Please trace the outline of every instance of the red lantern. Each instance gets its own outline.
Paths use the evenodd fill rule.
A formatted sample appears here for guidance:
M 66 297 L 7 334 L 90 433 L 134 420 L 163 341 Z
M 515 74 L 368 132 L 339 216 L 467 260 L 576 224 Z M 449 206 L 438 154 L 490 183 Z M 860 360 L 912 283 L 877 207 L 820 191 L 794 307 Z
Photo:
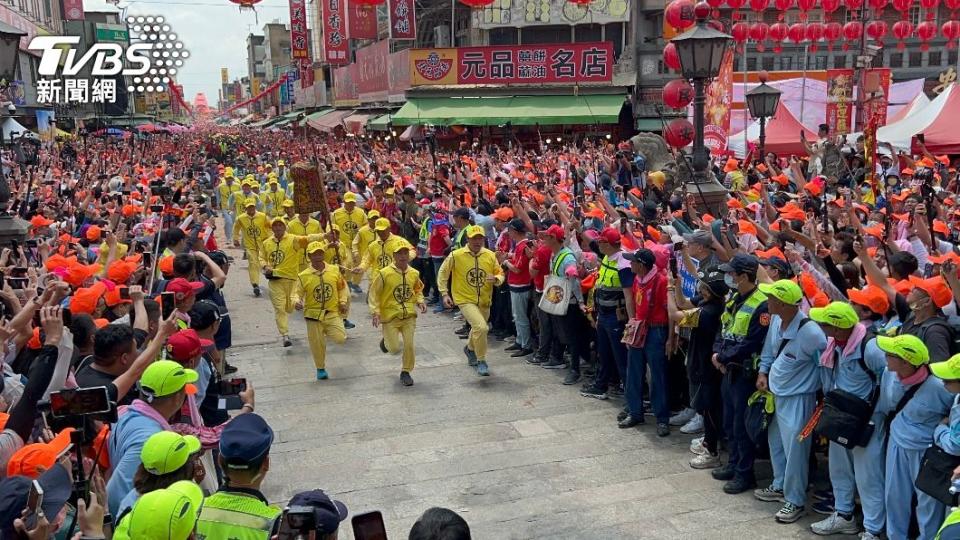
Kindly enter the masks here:
M 948 10 L 953 11 L 960 9 L 960 0 L 943 0 L 944 5 Z
M 863 31 L 863 24 L 859 21 L 851 21 L 844 24 L 842 29 L 844 38 L 849 41 L 854 41 L 861 38 Z
M 785 23 L 779 22 L 770 26 L 768 35 L 771 40 L 775 42 L 781 42 L 786 38 L 788 34 L 789 28 Z
M 708 4 L 711 8 L 717 9 L 721 7 L 723 4 L 725 0 L 706 0 Z
M 747 0 L 727 0 L 727 5 L 731 8 L 736 10 L 741 8 L 745 5 Z
M 927 19 L 931 20 L 935 18 L 936 10 L 940 3 L 940 0 L 920 0 L 920 4 L 927 12 Z
M 749 35 L 750 39 L 757 41 L 763 41 L 768 35 L 769 27 L 766 23 L 758 22 L 753 24 L 750 28 Z
M 805 33 L 805 28 L 804 24 L 800 23 L 795 23 L 789 27 L 788 32 L 788 39 L 795 43 L 799 43 L 806 40 Z
M 824 25 L 823 36 L 826 41 L 831 44 L 839 39 L 842 34 L 842 25 L 837 22 L 829 22 Z
M 786 11 L 790 9 L 794 4 L 794 0 L 774 0 L 774 3 L 777 10 L 782 11 Z
M 898 41 L 897 48 L 901 50 L 905 48 L 904 40 L 908 39 L 913 33 L 914 28 L 912 23 L 905 20 L 895 22 L 891 28 L 892 34 Z
M 685 147 L 693 142 L 694 134 L 694 127 L 686 118 L 679 118 L 670 122 L 666 127 L 664 134 L 665 141 L 671 146 L 677 148 Z
M 854 11 L 858 10 L 863 3 L 863 0 L 845 0 L 844 4 L 848 11 Z
M 741 44 L 747 41 L 748 37 L 749 29 L 749 25 L 743 22 L 739 22 L 732 25 L 731 30 L 731 34 L 733 38 L 736 43 Z
M 824 12 L 828 14 L 834 12 L 839 8 L 840 4 L 840 0 L 821 0 L 821 6 Z
M 666 8 L 664 13 L 667 23 L 679 30 L 684 30 L 694 25 L 696 21 L 694 13 L 694 4 L 693 0 L 673 0 Z
M 663 56 L 664 64 L 669 68 L 673 70 L 680 70 L 681 66 L 679 56 L 673 43 L 669 43 L 664 47 Z
M 663 88 L 663 103 L 674 109 L 682 109 L 686 107 L 693 101 L 694 95 L 694 89 L 687 81 L 680 79 L 669 81 Z
M 879 12 L 883 10 L 889 0 L 868 0 L 868 6 L 873 9 Z
M 816 0 L 798 0 L 797 2 L 799 10 L 805 12 L 813 9 L 816 3 Z
M 806 38 L 813 42 L 819 41 L 823 36 L 824 30 L 824 26 L 820 23 L 817 22 L 807 23 L 805 30 Z
M 770 0 L 749 0 L 749 3 L 751 10 L 758 13 L 764 11 L 769 5 Z
M 941 28 L 942 34 L 947 40 L 947 46 L 950 50 L 957 46 L 957 40 L 960 39 L 960 21 L 955 20 L 951 20 L 944 23 Z
M 903 15 L 909 10 L 913 3 L 913 0 L 892 0 L 891 3 L 893 7 Z
M 483 8 L 492 4 L 495 0 L 460 0 L 460 2 L 472 8 L 478 9 Z
M 866 35 L 878 42 L 881 42 L 887 33 L 888 29 L 887 22 L 880 20 L 869 21 L 866 27 Z

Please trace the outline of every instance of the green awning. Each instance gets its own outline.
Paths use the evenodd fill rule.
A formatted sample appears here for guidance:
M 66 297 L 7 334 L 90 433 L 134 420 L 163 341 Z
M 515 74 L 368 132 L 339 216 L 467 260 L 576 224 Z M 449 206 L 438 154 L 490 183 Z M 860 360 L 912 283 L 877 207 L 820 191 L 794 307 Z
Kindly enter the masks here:
M 409 98 L 406 104 L 393 116 L 392 121 L 394 125 L 407 125 L 418 124 L 447 126 L 452 125 L 503 125 L 509 122 L 514 126 L 539 124 L 544 125 L 601 124 L 617 123 L 624 101 L 623 95 L 581 95 L 577 96 L 539 96 L 481 97 Z
M 373 119 L 367 122 L 366 127 L 367 130 L 378 131 L 387 131 L 391 122 L 391 114 L 386 114 Z
M 334 110 L 335 109 L 326 109 L 315 112 L 308 115 L 299 121 L 298 125 L 302 127 L 302 126 L 306 125 L 308 121 L 317 119 L 321 117 Z
M 303 110 L 296 110 L 298 111 L 293 111 L 285 114 L 284 113 L 283 118 L 289 119 L 293 119 L 295 118 L 304 112 Z
M 249 124 L 249 127 L 256 128 L 264 127 L 275 122 L 279 120 L 279 117 L 270 117 L 272 118 L 265 119 Z

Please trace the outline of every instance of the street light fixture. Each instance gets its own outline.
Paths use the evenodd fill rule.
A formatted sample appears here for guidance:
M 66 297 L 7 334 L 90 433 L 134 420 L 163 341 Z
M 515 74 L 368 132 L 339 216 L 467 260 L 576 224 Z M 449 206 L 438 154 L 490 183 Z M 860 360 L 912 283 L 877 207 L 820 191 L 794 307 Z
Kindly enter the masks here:
M 695 90 L 693 120 L 695 131 L 692 156 L 693 176 L 692 181 L 686 185 L 687 192 L 698 194 L 703 205 L 712 215 L 720 215 L 719 210 L 727 197 L 727 191 L 712 175 L 708 175 L 709 153 L 704 143 L 704 123 L 705 87 L 708 82 L 718 76 L 725 55 L 733 40 L 732 36 L 708 26 L 706 20 L 712 8 L 705 2 L 701 2 L 696 5 L 694 10 L 697 22 L 692 29 L 671 40 L 680 59 L 682 77 L 692 81 Z
M 781 91 L 766 84 L 767 78 L 767 72 L 761 72 L 759 76 L 761 84 L 746 93 L 745 97 L 747 106 L 752 117 L 758 119 L 760 123 L 759 144 L 759 152 L 761 160 L 765 158 L 765 124 L 767 118 L 774 116 L 778 106 L 781 95 Z
M 28 34 L 6 23 L 0 23 L 0 88 L 1 98 L 5 98 L 7 91 L 16 77 L 18 70 L 18 60 L 20 39 Z M 2 160 L 0 160 L 0 245 L 10 245 L 11 240 L 24 241 L 28 227 L 27 223 L 6 211 L 7 206 L 11 196 L 9 185 L 3 171 Z M 9 114 L 15 113 L 16 108 L 14 103 L 5 99 L 0 100 L 5 102 L 3 109 Z M 2 127 L 0 125 L 0 156 L 4 145 Z M 0 116 L 6 117 L 0 110 Z M 26 200 L 20 203 L 26 205 Z

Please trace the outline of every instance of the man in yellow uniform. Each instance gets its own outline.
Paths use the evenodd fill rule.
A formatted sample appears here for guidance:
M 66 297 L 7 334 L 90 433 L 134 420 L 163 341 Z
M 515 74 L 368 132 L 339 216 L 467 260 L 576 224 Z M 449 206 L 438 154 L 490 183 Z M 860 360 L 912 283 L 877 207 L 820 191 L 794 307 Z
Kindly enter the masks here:
M 271 217 L 276 217 L 282 215 L 282 204 L 286 199 L 286 195 L 284 191 L 279 189 L 279 184 L 276 177 L 270 177 L 267 187 L 267 191 L 262 194 L 262 198 L 266 212 Z
M 325 263 L 324 258 L 323 242 L 318 241 L 309 243 L 307 251 L 311 266 L 298 274 L 298 293 L 299 299 L 296 304 L 297 310 L 303 310 L 307 328 L 308 341 L 315 364 L 317 381 L 329 378 L 325 368 L 326 342 L 327 337 L 339 344 L 346 340 L 346 332 L 343 322 L 349 303 L 349 294 L 345 280 L 338 266 Z
M 376 272 L 393 262 L 393 253 L 398 247 L 411 245 L 403 237 L 392 234 L 390 221 L 385 218 L 378 218 L 375 223 L 374 229 L 377 237 L 369 244 L 359 267 L 355 268 L 352 272 L 359 273 L 369 270 L 371 282 Z M 411 258 L 415 257 L 415 253 L 411 253 Z
M 271 220 L 272 235 L 263 241 L 262 252 L 265 260 L 264 273 L 269 281 L 269 287 L 271 302 L 274 308 L 277 328 L 282 337 L 284 348 L 292 345 L 288 332 L 288 314 L 292 312 L 296 301 L 296 281 L 300 271 L 299 264 L 302 251 L 311 242 L 322 240 L 322 234 L 300 236 L 286 233 L 286 223 L 280 216 Z
M 245 250 L 248 262 L 248 273 L 255 297 L 261 296 L 259 285 L 261 268 L 260 254 L 262 249 L 261 242 L 269 233 L 266 215 L 256 209 L 257 200 L 252 197 L 244 202 L 245 212 L 239 215 L 234 225 L 232 234 L 235 247 L 241 247 L 239 235 L 242 231 L 243 241 L 242 246 Z
M 282 202 L 281 207 L 281 215 L 287 223 L 288 225 L 297 218 L 297 214 L 295 210 L 294 200 L 287 198 Z
M 356 207 L 356 194 L 351 191 L 343 195 L 343 206 L 337 209 L 332 213 L 331 218 L 332 222 L 340 228 L 342 241 L 349 247 L 352 247 L 355 238 L 360 228 L 364 226 L 366 222 L 366 217 L 362 209 Z M 349 282 L 350 289 L 354 292 L 361 292 L 358 286 Z
M 467 246 L 454 251 L 445 259 L 438 272 L 437 278 L 444 305 L 449 308 L 459 307 L 464 319 L 470 326 L 469 339 L 464 351 L 470 365 L 476 365 L 478 375 L 488 376 L 489 372 L 485 357 L 487 346 L 488 320 L 494 287 L 502 285 L 505 275 L 493 251 L 485 248 L 485 233 L 482 226 L 472 225 L 466 230 Z M 447 290 L 452 283 L 452 291 Z
M 369 244 L 375 240 L 377 236 L 375 230 L 375 222 L 381 216 L 377 210 L 370 210 L 367 214 L 367 224 L 359 228 L 351 244 L 352 248 L 353 261 L 362 261 L 363 256 L 366 254 Z M 362 274 L 358 273 L 351 273 L 350 282 L 354 287 L 355 291 L 361 291 L 359 284 L 362 278 Z
M 218 188 L 219 208 L 223 216 L 225 231 L 232 231 L 234 222 L 238 213 L 234 202 L 232 206 L 230 198 L 233 194 L 240 192 L 241 188 L 236 182 L 232 172 L 225 170 L 225 174 Z
M 350 251 L 345 243 L 341 241 L 342 233 L 338 226 L 334 224 L 329 229 L 324 235 L 326 242 L 323 249 L 325 262 L 339 267 L 342 274 L 347 275 L 348 269 L 353 268 L 354 262 Z M 348 311 L 344 315 L 344 325 L 346 329 L 350 329 L 355 328 L 355 324 L 349 320 L 349 302 L 348 304 Z
M 284 201 L 283 206 L 286 213 L 287 225 L 287 233 L 302 236 L 314 235 L 322 233 L 322 228 L 318 220 L 313 218 L 308 214 L 294 214 L 293 209 L 294 203 L 290 198 Z M 304 270 L 309 264 L 309 259 L 304 249 L 300 263 L 300 271 Z
M 245 180 L 239 184 L 239 191 L 231 193 L 228 197 L 228 207 L 233 209 L 235 217 L 238 217 L 244 213 L 247 200 L 254 197 L 250 184 L 247 180 Z M 224 229 L 227 231 L 232 231 L 232 227 Z
M 398 247 L 393 253 L 394 262 L 374 274 L 368 294 L 368 304 L 372 317 L 372 323 L 375 328 L 382 325 L 383 339 L 379 342 L 382 352 L 394 354 L 400 352 L 402 336 L 402 366 L 400 376 L 401 383 L 405 386 L 413 386 L 413 380 L 410 373 L 414 367 L 415 359 L 414 333 L 416 324 L 417 312 L 425 313 L 426 307 L 423 296 L 424 287 L 417 270 L 409 266 L 411 246 L 407 245 Z

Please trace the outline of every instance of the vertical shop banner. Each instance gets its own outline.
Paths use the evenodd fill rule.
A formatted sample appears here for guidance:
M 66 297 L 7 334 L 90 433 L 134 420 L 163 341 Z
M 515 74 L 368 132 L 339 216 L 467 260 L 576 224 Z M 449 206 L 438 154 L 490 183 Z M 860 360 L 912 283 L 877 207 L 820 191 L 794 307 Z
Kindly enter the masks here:
M 314 84 L 314 74 L 312 61 L 308 58 L 301 60 L 299 77 L 301 85 L 300 86 L 304 89 L 308 88 Z
M 84 7 L 83 0 L 63 0 L 63 16 L 64 20 L 84 20 Z
M 378 35 L 378 29 L 377 10 L 376 6 L 365 5 L 353 0 L 347 0 L 347 37 L 350 39 L 377 39 Z
M 704 114 L 704 144 L 713 155 L 724 155 L 727 151 L 728 134 L 730 123 L 730 109 L 733 97 L 733 50 L 728 50 L 723 58 L 720 71 L 716 79 L 706 87 L 706 100 Z
M 358 92 L 356 84 L 357 64 L 351 64 L 348 66 L 337 68 L 333 70 L 333 93 L 334 105 L 338 107 L 346 107 L 355 106 L 359 103 Z
M 388 101 L 401 103 L 405 102 L 405 93 L 411 86 L 410 53 L 410 49 L 405 49 L 393 53 L 388 56 Z
M 349 50 L 344 17 L 345 12 L 343 0 L 321 0 L 321 13 L 323 21 L 323 61 L 332 65 L 345 65 L 349 63 Z
M 229 77 L 228 68 L 221 68 L 221 83 L 222 85 L 226 85 L 229 81 Z
M 381 101 L 387 101 L 389 87 L 388 70 L 389 40 L 382 40 L 366 47 L 361 48 L 356 51 L 357 79 L 356 83 L 358 93 L 358 97 L 361 102 Z
M 306 0 L 289 0 L 290 24 L 291 48 L 291 57 L 295 60 L 301 60 L 309 57 L 309 45 L 307 31 Z
M 825 112 L 826 116 L 825 122 L 830 128 L 830 134 L 845 135 L 851 133 L 854 103 L 853 99 L 854 69 L 827 69 L 827 99 Z
M 390 37 L 393 39 L 404 39 L 415 40 L 417 35 L 416 30 L 416 23 L 415 4 L 414 0 L 387 0 L 390 30 Z
M 876 126 L 882 126 L 886 124 L 888 100 L 890 90 L 891 76 L 891 68 L 873 68 L 866 71 L 864 75 L 864 97 L 864 126 L 873 121 Z

